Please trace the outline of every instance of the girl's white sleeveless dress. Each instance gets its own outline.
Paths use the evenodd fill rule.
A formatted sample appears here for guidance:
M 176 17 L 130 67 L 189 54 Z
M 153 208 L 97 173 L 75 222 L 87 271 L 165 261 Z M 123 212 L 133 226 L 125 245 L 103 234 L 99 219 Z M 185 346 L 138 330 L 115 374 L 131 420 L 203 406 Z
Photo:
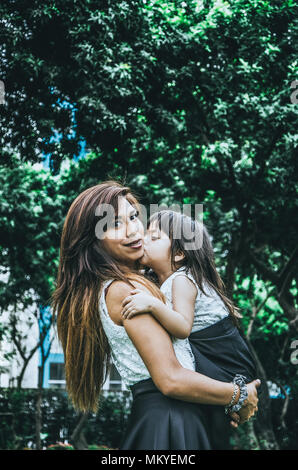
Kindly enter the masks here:
M 175 278 L 180 275 L 185 275 L 193 282 L 197 289 L 197 293 L 194 310 L 194 318 L 191 333 L 195 332 L 210 326 L 228 316 L 229 312 L 218 294 L 205 283 L 204 284 L 204 290 L 209 295 L 205 295 L 199 288 L 198 285 L 192 275 L 183 267 L 181 267 L 168 277 L 160 287 L 160 289 L 165 295 L 170 305 L 172 306 L 172 285 Z

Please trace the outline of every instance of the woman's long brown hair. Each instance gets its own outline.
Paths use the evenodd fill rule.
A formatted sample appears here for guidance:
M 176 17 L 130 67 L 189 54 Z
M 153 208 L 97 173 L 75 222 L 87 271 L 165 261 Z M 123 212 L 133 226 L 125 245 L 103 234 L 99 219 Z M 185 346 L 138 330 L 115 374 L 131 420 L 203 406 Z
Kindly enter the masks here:
M 205 295 L 209 296 L 204 289 L 204 284 L 214 289 L 220 297 L 227 309 L 235 325 L 239 328 L 239 318 L 242 317 L 238 309 L 226 293 L 225 285 L 216 268 L 215 261 L 214 252 L 209 234 L 206 225 L 190 217 L 171 210 L 162 210 L 153 214 L 148 221 L 147 228 L 152 223 L 156 223 L 159 229 L 167 234 L 171 241 L 171 264 L 174 271 L 183 266 L 192 274 L 200 289 Z M 186 248 L 191 242 L 187 236 L 200 233 L 201 245 L 198 249 L 193 242 L 193 249 Z M 180 253 L 184 255 L 184 259 L 178 262 L 174 260 L 175 255 Z M 145 269 L 145 275 L 150 278 L 154 279 L 154 273 L 150 273 L 149 269 Z M 174 236 L 175 231 L 180 237 Z
M 100 319 L 99 306 L 99 296 L 103 282 L 111 278 L 124 281 L 134 288 L 132 281 L 140 282 L 154 295 L 164 301 L 164 298 L 155 284 L 138 273 L 137 266 L 135 270 L 122 272 L 116 260 L 111 257 L 103 248 L 101 240 L 96 237 L 95 229 L 98 218 L 95 214 L 99 204 L 111 204 L 117 214 L 119 197 L 125 197 L 135 208 L 139 207 L 138 202 L 131 192 L 129 187 L 124 186 L 115 181 L 106 181 L 82 192 L 73 202 L 70 207 L 65 220 L 62 233 L 60 249 L 60 258 L 55 289 L 52 295 L 52 304 L 53 314 L 57 316 L 57 332 L 64 351 L 66 382 L 68 394 L 75 408 L 84 412 L 90 411 L 97 412 L 99 396 L 110 369 L 111 355 L 109 344 Z

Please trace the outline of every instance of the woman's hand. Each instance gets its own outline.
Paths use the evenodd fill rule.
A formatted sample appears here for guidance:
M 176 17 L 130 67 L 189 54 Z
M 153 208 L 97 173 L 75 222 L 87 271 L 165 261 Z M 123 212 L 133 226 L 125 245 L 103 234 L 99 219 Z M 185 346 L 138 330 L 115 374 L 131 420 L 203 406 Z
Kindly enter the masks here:
M 121 314 L 123 319 L 129 319 L 139 314 L 144 313 L 149 313 L 152 311 L 153 307 L 155 301 L 158 301 L 158 299 L 149 294 L 148 294 L 143 291 L 139 289 L 135 289 L 130 292 L 130 295 L 125 298 L 122 303 L 122 309 Z
M 240 420 L 239 424 L 241 424 L 247 421 L 257 412 L 258 408 L 258 402 L 257 387 L 259 387 L 261 383 L 259 379 L 257 379 L 247 385 L 248 397 L 244 402 L 242 407 L 241 408 L 238 412 L 239 416 L 240 416 Z
M 237 428 L 239 423 L 240 423 L 240 418 L 239 414 L 235 412 L 231 412 L 230 414 L 229 412 L 229 415 L 231 419 L 230 424 L 233 428 Z

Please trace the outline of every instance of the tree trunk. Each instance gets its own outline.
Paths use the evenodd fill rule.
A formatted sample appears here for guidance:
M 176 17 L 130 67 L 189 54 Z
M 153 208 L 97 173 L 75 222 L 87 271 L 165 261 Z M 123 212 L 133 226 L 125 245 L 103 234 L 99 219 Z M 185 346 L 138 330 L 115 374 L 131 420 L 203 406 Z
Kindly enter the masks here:
M 249 339 L 247 339 L 250 348 L 255 360 L 257 368 L 257 376 L 261 381 L 261 385 L 258 390 L 259 403 L 258 404 L 258 411 L 256 415 L 256 419 L 254 422 L 254 426 L 260 447 L 264 450 L 279 450 L 279 446 L 276 440 L 272 425 L 271 404 L 267 382 L 267 378 L 266 373 Z
M 29 362 L 33 355 L 34 354 L 29 354 L 31 355 L 24 360 L 22 368 L 20 373 L 18 377 L 17 378 L 17 388 L 21 390 L 23 378 L 27 367 Z M 35 350 L 37 349 L 36 347 Z
M 88 413 L 81 413 L 78 423 L 73 432 L 71 436 L 71 442 L 77 451 L 78 450 L 86 450 L 88 449 L 88 445 L 85 438 L 83 431 L 83 429 L 88 417 Z
M 39 386 L 37 394 L 36 407 L 36 416 L 35 414 L 36 420 L 35 419 L 36 425 L 36 450 L 41 450 L 41 440 L 40 436 L 42 424 L 41 406 L 42 396 L 42 388 L 40 387 Z
M 228 296 L 232 298 L 234 288 L 235 278 L 235 274 L 236 264 L 235 259 L 234 248 L 232 245 L 227 256 L 227 262 L 225 276 L 225 280 L 226 292 Z

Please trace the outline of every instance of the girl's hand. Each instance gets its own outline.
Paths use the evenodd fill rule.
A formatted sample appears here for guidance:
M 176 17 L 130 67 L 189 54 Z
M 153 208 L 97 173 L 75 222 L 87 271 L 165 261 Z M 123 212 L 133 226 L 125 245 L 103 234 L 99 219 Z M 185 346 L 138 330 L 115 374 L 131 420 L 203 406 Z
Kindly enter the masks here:
M 153 307 L 154 301 L 159 299 L 154 298 L 152 295 L 148 294 L 143 291 L 139 289 L 135 289 L 130 292 L 130 295 L 125 298 L 122 303 L 122 309 L 121 314 L 123 319 L 129 319 L 138 314 L 151 312 Z

